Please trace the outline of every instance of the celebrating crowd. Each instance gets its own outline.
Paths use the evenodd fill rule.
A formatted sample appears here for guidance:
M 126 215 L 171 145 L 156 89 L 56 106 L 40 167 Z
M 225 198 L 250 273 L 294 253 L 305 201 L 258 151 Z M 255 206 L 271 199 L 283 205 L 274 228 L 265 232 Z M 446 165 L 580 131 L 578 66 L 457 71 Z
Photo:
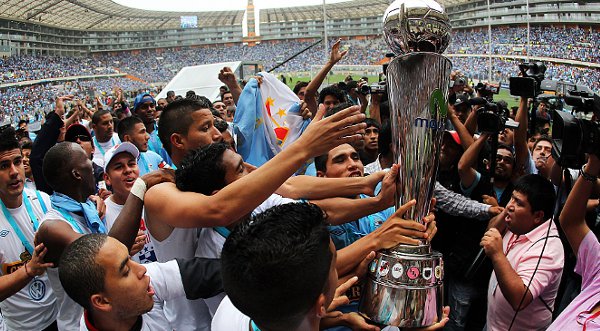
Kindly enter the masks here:
M 294 100 L 297 133 L 283 150 L 262 160 L 257 140 L 269 138 L 260 118 L 250 117 L 251 136 L 243 121 L 255 112 L 251 105 L 261 104 L 260 86 L 274 83 L 267 74 L 252 79 L 243 88 L 227 66 L 216 74 L 223 84 L 220 97 L 212 101 L 191 91 L 180 97 L 171 91 L 161 100 L 144 91 L 130 99 L 118 79 L 105 83 L 114 88 L 104 97 L 75 93 L 91 88 L 86 83 L 70 84 L 32 101 L 32 108 L 52 101 L 54 106 L 33 138 L 26 125 L 0 127 L 0 258 L 1 330 L 312 330 L 382 330 L 386 325 L 377 325 L 358 313 L 358 303 L 368 270 L 386 270 L 375 258 L 375 252 L 401 244 L 414 245 L 427 241 L 444 254 L 444 309 L 421 330 L 597 330 L 600 323 L 600 267 L 599 218 L 600 159 L 596 153 L 586 154 L 581 169 L 561 169 L 550 134 L 552 117 L 544 100 L 521 98 L 519 107 L 509 114 L 520 126 L 494 132 L 478 126 L 480 101 L 490 96 L 472 88 L 459 72 L 452 72 L 448 101 L 448 118 L 439 151 L 439 163 L 431 212 L 418 223 L 407 216 L 415 201 L 394 207 L 399 168 L 395 162 L 388 94 L 360 92 L 366 80 L 351 80 L 320 88 L 330 71 L 350 54 L 337 40 L 333 43 L 328 60 L 311 82 L 299 82 L 292 91 L 279 81 L 280 93 Z M 35 85 L 20 99 L 6 99 L 6 105 L 27 101 L 47 86 Z M 530 119 L 529 108 L 534 107 L 536 116 Z

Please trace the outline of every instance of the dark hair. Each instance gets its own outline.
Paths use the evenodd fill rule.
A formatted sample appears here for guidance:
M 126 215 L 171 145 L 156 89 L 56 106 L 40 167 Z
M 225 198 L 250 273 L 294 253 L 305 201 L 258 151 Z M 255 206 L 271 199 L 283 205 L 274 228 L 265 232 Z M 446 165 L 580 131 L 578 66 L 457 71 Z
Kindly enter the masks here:
M 390 146 L 392 142 L 391 128 L 391 124 L 389 120 L 385 120 L 382 124 L 379 134 L 378 139 L 378 150 L 381 155 L 386 155 L 391 152 L 390 151 Z
M 31 150 L 33 146 L 33 144 L 31 140 L 29 139 L 22 139 L 19 143 L 20 147 L 22 150 L 25 149 Z
M 524 194 L 526 196 L 531 208 L 532 214 L 541 210 L 544 214 L 544 221 L 552 217 L 553 213 L 556 196 L 554 187 L 552 183 L 541 175 L 535 174 L 529 174 L 521 177 L 517 180 L 514 187 L 514 191 Z
M 365 118 L 364 122 L 367 124 L 367 128 L 370 127 L 374 127 L 378 129 L 379 130 L 381 130 L 381 126 L 380 123 L 375 120 L 371 118 Z
M 101 248 L 107 240 L 108 236 L 104 234 L 88 234 L 79 238 L 66 247 L 61 256 L 58 271 L 60 281 L 66 293 L 77 303 L 89 311 L 91 310 L 90 298 L 93 295 L 104 291 L 105 275 L 105 271 L 103 267 L 96 263 L 96 257 Z
M 341 89 L 335 86 L 331 85 L 322 89 L 320 93 L 319 94 L 318 102 L 319 104 L 323 103 L 326 96 L 330 95 L 334 97 L 341 103 L 345 102 L 346 101 L 344 93 Z
M 535 142 L 533 146 L 534 151 L 536 147 L 540 141 L 544 141 L 549 142 L 552 146 L 552 140 L 550 136 L 546 135 L 541 135 Z
M 293 89 L 294 94 L 296 94 L 297 95 L 303 87 L 307 87 L 309 84 L 308 82 L 300 81 L 298 82 L 297 82 Z
M 168 91 L 166 95 L 168 96 L 166 97 L 175 96 L 175 92 L 173 91 Z
M 325 291 L 333 256 L 330 250 L 330 237 L 321 209 L 315 205 L 302 203 L 293 203 L 276 206 L 248 220 L 244 221 L 233 230 L 224 244 L 221 257 L 223 285 L 233 304 L 243 313 L 260 325 L 268 328 L 293 329 L 297 327 L 303 317 L 311 308 L 319 296 Z
M 347 108 L 351 107 L 354 105 L 352 103 L 343 101 L 345 102 L 341 102 L 337 105 L 330 109 L 331 110 L 326 111 L 325 117 L 328 117 Z
M 172 151 L 170 138 L 172 134 L 176 133 L 183 134 L 187 134 L 190 126 L 193 122 L 191 115 L 194 112 L 199 110 L 209 108 L 199 101 L 190 99 L 176 99 L 165 107 L 160 117 L 158 125 L 160 129 L 158 131 L 159 138 L 168 154 L 171 154 Z
M 28 121 L 23 119 L 21 119 L 20 121 L 19 119 L 18 126 L 19 126 L 24 123 L 27 124 L 28 124 Z
M 15 129 L 11 125 L 7 125 L 0 128 L 0 152 L 11 151 L 9 150 L 19 149 L 19 142 L 17 138 Z
M 325 172 L 326 170 L 326 165 L 328 157 L 328 153 L 317 156 L 317 157 L 314 158 L 314 162 L 316 170 L 319 171 Z
M 179 190 L 200 193 L 207 195 L 211 195 L 214 190 L 219 190 L 226 186 L 225 179 L 226 170 L 223 164 L 223 155 L 228 146 L 226 143 L 220 142 L 211 144 L 189 152 L 182 161 L 180 166 L 176 171 L 176 185 Z
M 121 141 L 125 141 L 124 136 L 130 134 L 136 124 L 141 123 L 143 124 L 143 122 L 139 117 L 135 116 L 130 116 L 132 117 L 127 117 L 119 121 L 118 125 L 117 126 L 117 130 L 119 138 Z
M 232 92 L 229 90 L 225 91 L 221 96 L 221 101 L 225 100 L 224 99 L 225 94 L 232 94 L 232 96 L 233 96 Z
M 62 142 L 53 146 L 44 156 L 42 169 L 43 171 L 43 175 L 46 181 L 54 191 L 59 191 L 64 185 L 68 185 L 71 181 L 67 180 L 67 177 L 70 173 L 72 166 L 71 162 L 73 161 L 72 155 L 74 146 L 79 146 L 75 143 L 71 142 Z
M 110 112 L 108 110 L 104 109 L 99 109 L 99 110 L 95 112 L 92 116 L 92 123 L 94 124 L 98 124 L 100 121 L 101 117 L 105 115 L 106 114 L 110 114 Z
M 219 116 L 215 119 L 214 124 L 214 125 L 221 133 L 227 130 L 229 126 L 227 122 Z

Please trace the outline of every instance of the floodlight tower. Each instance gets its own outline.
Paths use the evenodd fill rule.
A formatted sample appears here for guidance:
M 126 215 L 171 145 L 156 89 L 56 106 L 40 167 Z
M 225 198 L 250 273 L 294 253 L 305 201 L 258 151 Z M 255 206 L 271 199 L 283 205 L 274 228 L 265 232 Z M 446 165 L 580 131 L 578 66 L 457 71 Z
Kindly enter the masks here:
M 246 8 L 247 22 L 246 21 L 247 27 L 247 36 L 243 38 L 243 42 L 248 44 L 248 46 L 254 46 L 260 41 L 260 37 L 256 35 L 255 20 L 255 14 L 254 9 L 253 0 L 248 0 Z

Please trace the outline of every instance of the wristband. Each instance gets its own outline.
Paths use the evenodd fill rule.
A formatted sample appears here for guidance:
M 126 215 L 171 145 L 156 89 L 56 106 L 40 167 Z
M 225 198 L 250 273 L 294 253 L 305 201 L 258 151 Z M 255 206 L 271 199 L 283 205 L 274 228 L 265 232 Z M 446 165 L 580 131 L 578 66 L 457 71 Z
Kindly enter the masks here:
M 584 180 L 595 183 L 598 180 L 598 176 L 595 176 L 585 172 L 585 165 L 583 165 L 580 171 L 580 175 L 584 178 Z
M 30 275 L 27 268 L 27 263 L 25 263 L 24 266 L 25 271 L 26 275 L 30 278 L 34 278 L 35 276 Z
M 146 192 L 147 189 L 146 184 L 142 179 L 138 177 L 135 181 L 130 191 L 130 193 L 137 197 L 138 198 L 142 201 L 144 201 L 144 196 Z

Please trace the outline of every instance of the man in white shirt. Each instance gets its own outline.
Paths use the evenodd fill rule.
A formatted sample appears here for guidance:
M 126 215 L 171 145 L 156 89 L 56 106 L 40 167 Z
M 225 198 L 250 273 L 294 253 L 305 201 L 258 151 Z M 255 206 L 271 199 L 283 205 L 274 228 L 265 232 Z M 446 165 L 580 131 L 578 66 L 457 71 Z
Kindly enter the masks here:
M 162 314 L 161 306 L 163 301 L 180 297 L 191 299 L 213 296 L 222 291 L 220 275 L 220 264 L 218 260 L 197 258 L 188 260 L 178 259 L 163 263 L 138 264 L 129 258 L 129 249 L 117 240 L 102 234 L 93 234 L 80 237 L 66 248 L 60 261 L 61 265 L 59 273 L 60 280 L 69 296 L 85 309 L 80 330 L 165 330 L 172 329 Z
M 56 328 L 56 319 L 58 308 L 54 294 L 45 271 L 46 267 L 52 265 L 40 263 L 39 254 L 43 258 L 46 250 L 42 245 L 34 246 L 34 233 L 44 213 L 50 206 L 50 201 L 47 194 L 35 190 L 24 189 L 25 173 L 22 154 L 13 127 L 0 128 L 0 205 L 2 209 L 0 216 L 0 264 L 1 268 L 0 287 L 0 307 L 8 330 L 42 330 Z
M 131 142 L 139 151 L 139 156 L 137 160 L 140 175 L 143 175 L 152 171 L 164 168 L 169 166 L 160 155 L 149 149 L 150 134 L 147 132 L 143 122 L 140 118 L 134 116 L 125 118 L 118 123 L 118 131 L 119 137 L 122 142 Z
M 93 156 L 93 162 L 102 167 L 104 166 L 104 154 L 109 149 L 120 142 L 118 135 L 114 131 L 114 124 L 112 114 L 107 110 L 98 110 L 93 114 L 91 127 L 94 133 L 93 143 L 95 148 Z
M 106 213 L 105 218 L 107 229 L 110 230 L 115 221 L 123 209 L 135 180 L 139 177 L 140 173 L 137 161 L 139 154 L 138 150 L 132 143 L 124 142 L 108 150 L 105 155 L 104 179 L 107 185 L 109 185 L 113 193 L 104 201 L 106 205 Z M 140 221 L 140 229 L 136 239 L 136 243 L 132 249 L 132 257 L 136 262 L 144 264 L 157 261 L 153 246 L 146 228 L 143 218 Z

